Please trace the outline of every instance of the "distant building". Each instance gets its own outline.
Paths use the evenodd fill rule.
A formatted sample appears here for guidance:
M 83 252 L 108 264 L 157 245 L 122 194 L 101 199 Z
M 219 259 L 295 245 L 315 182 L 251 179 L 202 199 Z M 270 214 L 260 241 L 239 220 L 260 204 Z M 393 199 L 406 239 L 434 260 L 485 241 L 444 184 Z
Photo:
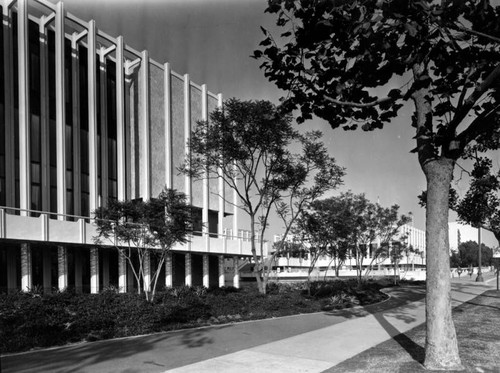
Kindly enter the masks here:
M 403 237 L 407 247 L 412 246 L 414 251 L 413 253 L 404 254 L 398 265 L 409 268 L 421 267 L 425 267 L 426 245 L 426 235 L 425 231 L 416 228 L 410 225 L 403 225 L 399 230 L 399 234 L 395 237 L 394 242 L 398 241 L 398 237 Z M 283 256 L 277 259 L 275 266 L 281 270 L 301 271 L 309 267 L 310 262 L 308 253 L 300 253 L 300 251 L 294 255 Z M 381 244 L 379 240 L 375 240 L 369 248 L 367 257 L 363 260 L 363 267 L 369 266 L 375 252 Z M 326 269 L 331 263 L 331 257 L 327 256 L 321 256 L 315 266 L 320 270 Z M 389 257 L 385 259 L 374 263 L 378 268 L 390 267 L 394 265 Z M 345 261 L 344 265 L 347 269 L 355 266 L 355 260 L 352 256 Z M 274 235 L 274 242 L 278 242 L 282 239 L 282 235 Z M 291 236 L 286 240 L 293 241 L 294 237 Z

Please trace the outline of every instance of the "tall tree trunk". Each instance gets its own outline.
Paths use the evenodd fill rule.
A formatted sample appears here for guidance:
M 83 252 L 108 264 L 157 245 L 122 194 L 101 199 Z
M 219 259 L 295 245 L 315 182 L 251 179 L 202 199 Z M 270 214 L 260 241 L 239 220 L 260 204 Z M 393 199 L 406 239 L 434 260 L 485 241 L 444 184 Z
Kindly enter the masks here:
M 446 370 L 458 370 L 463 369 L 459 355 L 456 334 L 452 318 L 451 307 L 451 287 L 448 231 L 448 206 L 449 188 L 453 173 L 454 164 L 453 160 L 442 157 L 436 160 L 430 161 L 422 165 L 427 181 L 426 236 L 427 258 L 426 256 L 427 276 L 426 309 L 426 322 L 427 331 L 426 336 L 425 359 L 424 365 L 427 369 Z

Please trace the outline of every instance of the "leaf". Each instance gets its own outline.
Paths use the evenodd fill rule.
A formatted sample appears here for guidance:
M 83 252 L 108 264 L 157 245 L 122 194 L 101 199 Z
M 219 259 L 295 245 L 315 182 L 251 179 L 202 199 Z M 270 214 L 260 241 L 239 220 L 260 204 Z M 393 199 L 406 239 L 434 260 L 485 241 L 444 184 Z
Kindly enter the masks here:
M 258 59 L 262 57 L 263 53 L 263 52 L 259 50 L 255 50 L 252 56 L 251 54 L 252 59 L 253 58 Z
M 411 24 L 406 23 L 404 26 L 406 30 L 407 30 L 410 35 L 410 36 L 415 37 L 417 33 L 417 31 L 416 27 Z
M 265 39 L 258 44 L 261 46 L 267 46 L 271 45 L 271 41 L 270 38 L 267 38 Z
M 401 96 L 401 90 L 399 89 L 391 89 L 393 90 L 389 91 L 388 96 L 394 99 L 400 98 Z

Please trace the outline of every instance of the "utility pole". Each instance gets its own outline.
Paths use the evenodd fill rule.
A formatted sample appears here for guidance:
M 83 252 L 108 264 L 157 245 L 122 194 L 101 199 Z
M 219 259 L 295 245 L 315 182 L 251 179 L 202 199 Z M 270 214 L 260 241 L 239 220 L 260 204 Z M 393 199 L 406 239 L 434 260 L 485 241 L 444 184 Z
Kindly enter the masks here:
M 481 251 L 481 228 L 479 225 L 478 230 L 478 247 L 479 245 L 478 254 L 478 274 L 476 280 L 476 282 L 483 282 L 484 280 L 482 275 L 481 266 L 482 255 Z

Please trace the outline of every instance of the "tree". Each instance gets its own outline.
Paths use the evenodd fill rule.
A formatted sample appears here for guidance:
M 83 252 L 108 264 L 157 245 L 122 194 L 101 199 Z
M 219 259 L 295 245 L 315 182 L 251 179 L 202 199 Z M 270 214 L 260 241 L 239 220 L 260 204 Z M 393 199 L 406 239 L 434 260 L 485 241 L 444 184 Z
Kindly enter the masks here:
M 416 251 L 411 244 L 410 246 L 405 242 L 407 238 L 403 235 L 401 240 L 391 242 L 387 246 L 387 256 L 393 264 L 394 268 L 394 284 L 398 284 L 399 277 L 397 271 L 400 262 L 404 256 L 409 257 L 410 253 L 415 253 Z
M 338 257 L 346 257 L 349 253 L 353 253 L 355 257 L 358 277 L 358 281 L 361 282 L 363 258 L 367 255 L 367 243 L 372 241 L 376 238 L 372 224 L 374 223 L 373 216 L 373 207 L 363 194 L 356 195 L 349 191 L 338 196 L 329 198 L 325 200 L 318 200 L 311 204 L 311 211 L 307 214 L 305 214 L 300 225 L 300 229 L 312 247 L 322 247 L 322 252 L 326 252 L 328 248 L 336 256 L 337 252 L 339 253 Z
M 330 238 L 326 235 L 325 222 L 316 214 L 305 211 L 301 215 L 297 222 L 296 231 L 295 229 L 296 236 L 300 236 L 306 251 L 307 251 L 309 258 L 309 263 L 306 286 L 308 291 L 308 295 L 311 295 L 310 290 L 310 276 L 317 262 L 320 257 L 329 253 L 331 246 Z M 319 201 L 315 201 L 316 204 Z
M 500 21 L 500 7 L 493 7 L 488 0 L 394 1 L 383 0 L 321 1 L 270 0 L 266 12 L 277 15 L 277 25 L 286 29 L 276 40 L 264 29 L 262 49 L 254 52 L 254 57 L 261 60 L 266 77 L 289 94 L 283 101 L 283 110 L 301 109 L 300 122 L 311 118 L 313 114 L 328 121 L 333 128 L 356 129 L 359 123 L 367 131 L 382 127 L 396 117 L 403 104 L 414 109 L 411 125 L 415 128 L 416 149 L 419 163 L 427 181 L 428 201 L 426 212 L 427 262 L 426 325 L 427 329 L 425 367 L 429 369 L 458 369 L 462 367 L 451 312 L 447 221 L 449 189 L 456 161 L 470 142 L 499 131 Z M 397 88 L 392 88 L 399 80 L 405 81 Z
M 459 268 L 463 266 L 460 256 L 457 250 L 452 250 L 450 258 L 450 268 Z
M 324 251 L 331 259 L 329 266 L 334 263 L 335 276 L 339 276 L 339 271 L 347 257 L 348 246 L 344 239 L 346 228 L 338 217 L 340 210 L 336 208 L 338 199 L 334 198 L 314 201 L 309 207 L 301 216 L 297 223 L 296 232 L 310 245 L 316 247 L 322 247 Z
M 114 246 L 118 251 L 120 256 L 126 260 L 136 280 L 138 293 L 141 294 L 144 286 L 146 299 L 153 301 L 156 291 L 157 281 L 167 254 L 175 244 L 188 242 L 188 235 L 192 230 L 192 215 L 191 206 L 187 204 L 185 194 L 166 188 L 158 196 L 147 201 L 137 200 L 120 201 L 110 199 L 106 207 L 99 207 L 94 214 L 99 217 L 96 221 L 98 235 L 95 239 L 96 243 L 101 244 L 105 242 Z M 156 266 L 152 265 L 151 254 L 155 256 Z M 138 262 L 138 267 L 133 263 L 136 255 Z M 153 276 L 148 276 L 151 271 Z
M 291 220 L 286 222 L 290 227 L 304 204 L 316 196 L 339 184 L 344 171 L 336 165 L 334 159 L 327 155 L 325 147 L 319 141 L 320 133 L 310 133 L 302 136 L 292 127 L 292 115 L 280 112 L 275 105 L 267 101 L 241 101 L 233 98 L 225 102 L 223 107 L 211 113 L 209 121 L 200 121 L 192 133 L 189 145 L 191 152 L 181 170 L 197 179 L 206 178 L 213 179 L 222 178 L 225 184 L 237 193 L 243 209 L 250 218 L 251 250 L 255 264 L 254 271 L 260 292 L 265 293 L 264 239 L 269 217 L 273 207 L 278 206 L 282 217 L 291 216 Z M 294 154 L 288 149 L 292 144 L 300 145 L 304 148 L 301 154 Z M 259 239 L 259 255 L 257 255 L 256 238 L 256 224 L 260 224 Z M 282 200 L 287 197 L 291 201 L 287 204 Z M 296 210 L 289 215 L 291 208 Z
M 474 227 L 487 229 L 493 233 L 500 245 L 500 197 L 497 195 L 500 190 L 500 171 L 496 173 L 492 171 L 492 160 L 485 154 L 478 156 L 477 150 L 488 151 L 483 147 L 477 145 L 470 148 L 467 153 L 468 157 L 474 160 L 473 170 L 470 173 L 471 180 L 469 188 L 463 198 L 455 200 L 451 207 L 458 213 L 459 220 Z M 499 143 L 498 141 L 494 147 L 498 147 Z
M 399 215 L 399 205 L 394 205 L 389 208 L 385 208 L 376 203 L 372 203 L 362 194 L 356 195 L 349 191 L 338 196 L 313 202 L 310 208 L 300 221 L 300 230 L 312 245 L 324 247 L 323 251 L 336 261 L 335 269 L 337 277 L 339 267 L 346 259 L 348 252 L 354 253 L 359 280 L 361 282 L 363 262 L 368 255 L 368 251 L 375 241 L 380 241 L 381 245 L 372 253 L 372 258 L 369 267 L 365 273 L 365 278 L 369 274 L 371 267 L 377 260 L 391 257 L 389 245 L 396 237 L 400 240 L 407 238 L 400 234 L 400 228 L 411 220 L 410 216 Z
M 302 148 L 302 152 L 296 155 L 293 160 L 294 175 L 287 190 L 283 192 L 280 198 L 275 201 L 276 211 L 277 214 L 283 222 L 285 230 L 281 237 L 282 248 L 286 248 L 291 246 L 285 244 L 288 240 L 289 235 L 296 226 L 298 220 L 307 208 L 318 198 L 328 191 L 336 189 L 342 182 L 342 178 L 345 174 L 345 169 L 337 165 L 335 159 L 329 155 L 327 150 L 323 143 L 320 142 L 322 135 L 318 130 L 304 135 L 299 135 L 298 139 Z M 268 270 L 265 272 L 263 285 L 266 286 L 270 271 L 272 266 L 268 266 Z M 279 251 L 274 251 L 270 259 L 274 261 L 275 255 Z
M 477 267 L 479 262 L 478 261 L 478 253 L 479 247 L 477 242 L 471 241 L 467 241 L 460 244 L 458 248 L 458 255 L 461 266 L 466 267 Z M 489 247 L 483 244 L 481 246 L 481 266 L 491 266 L 491 259 L 493 254 L 493 250 Z
M 387 258 L 392 258 L 393 263 L 397 264 L 401 258 L 400 256 L 404 252 L 408 255 L 410 251 L 414 253 L 414 250 L 404 243 L 408 237 L 400 233 L 400 228 L 411 221 L 411 212 L 407 215 L 399 215 L 399 206 L 396 204 L 388 208 L 384 208 L 377 203 L 374 207 L 374 221 L 372 224 L 374 232 L 374 236 L 380 240 L 380 245 L 372 254 L 372 259 L 364 276 L 368 276 L 374 263 L 385 260 Z M 396 238 L 399 243 L 403 242 L 403 247 L 395 246 L 391 244 Z M 402 249 L 398 251 L 397 255 L 399 258 L 396 263 L 394 255 L 395 255 L 395 250 Z

